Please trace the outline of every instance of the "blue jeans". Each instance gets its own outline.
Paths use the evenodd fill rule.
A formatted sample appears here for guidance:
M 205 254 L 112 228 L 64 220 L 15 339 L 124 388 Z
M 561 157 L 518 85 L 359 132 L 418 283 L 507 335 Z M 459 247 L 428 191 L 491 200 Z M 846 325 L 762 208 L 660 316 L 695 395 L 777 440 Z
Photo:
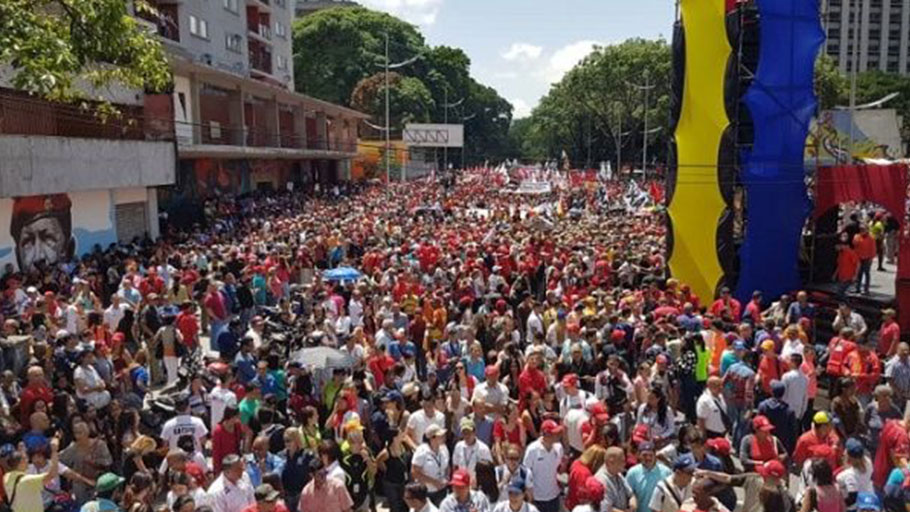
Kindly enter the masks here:
M 746 409 L 740 407 L 731 401 L 727 401 L 727 414 L 733 424 L 731 435 L 732 437 L 732 445 L 736 451 L 737 450 L 743 437 L 746 435 L 749 422 L 745 417 Z
M 867 260 L 861 260 L 859 271 L 856 281 L 856 286 L 855 290 L 858 294 L 861 290 L 868 294 L 869 292 L 871 277 L 872 258 Z M 865 281 L 864 287 L 863 285 L 863 281 Z

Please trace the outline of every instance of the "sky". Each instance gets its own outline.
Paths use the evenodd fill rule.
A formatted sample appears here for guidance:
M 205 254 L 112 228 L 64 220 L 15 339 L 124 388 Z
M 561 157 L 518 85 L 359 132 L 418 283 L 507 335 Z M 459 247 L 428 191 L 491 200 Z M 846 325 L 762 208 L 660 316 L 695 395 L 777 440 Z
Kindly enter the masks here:
M 634 37 L 671 39 L 674 10 L 674 0 L 357 0 L 364 6 L 394 14 L 418 26 L 430 45 L 447 45 L 463 49 L 471 60 L 471 75 L 480 82 L 493 87 L 514 106 L 514 118 L 525 117 L 547 92 L 551 84 L 557 81 L 597 45 L 613 44 Z

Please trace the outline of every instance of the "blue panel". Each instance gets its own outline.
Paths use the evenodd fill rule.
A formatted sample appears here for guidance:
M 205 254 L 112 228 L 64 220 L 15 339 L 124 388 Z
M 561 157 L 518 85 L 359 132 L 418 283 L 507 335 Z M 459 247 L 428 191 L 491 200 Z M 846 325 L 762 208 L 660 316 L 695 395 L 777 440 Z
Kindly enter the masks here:
M 819 19 L 818 0 L 757 0 L 760 23 L 760 45 L 758 65 L 754 81 L 743 97 L 755 123 L 755 139 L 752 151 L 742 153 L 742 177 L 746 193 L 746 229 L 744 243 L 740 251 L 740 273 L 736 293 L 740 299 L 747 300 L 754 290 L 762 290 L 769 299 L 799 287 L 798 256 L 801 231 L 809 211 L 809 202 L 804 181 L 803 153 L 810 120 L 817 108 L 813 87 L 814 63 L 824 36 Z

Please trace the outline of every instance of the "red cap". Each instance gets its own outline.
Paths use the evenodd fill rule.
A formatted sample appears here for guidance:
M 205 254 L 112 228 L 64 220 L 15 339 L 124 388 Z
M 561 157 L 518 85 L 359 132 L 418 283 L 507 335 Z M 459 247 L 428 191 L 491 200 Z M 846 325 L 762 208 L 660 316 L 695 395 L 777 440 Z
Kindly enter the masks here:
M 464 469 L 458 469 L 454 471 L 450 483 L 454 487 L 466 487 L 470 486 L 471 482 L 471 478 L 469 473 Z
M 572 372 L 571 374 L 567 374 L 562 378 L 561 382 L 564 387 L 568 386 L 573 387 L 578 387 L 578 376 Z
M 716 454 L 724 456 L 728 455 L 732 452 L 732 447 L 730 441 L 722 437 L 717 438 L 713 438 L 707 441 L 706 445 L 713 450 Z
M 604 487 L 596 477 L 590 475 L 585 482 L 584 487 L 581 493 L 581 499 L 598 505 L 603 499 L 605 490 Z
M 612 342 L 621 341 L 625 339 L 625 333 L 623 330 L 619 329 L 614 329 L 611 333 L 610 338 Z
M 831 447 L 827 444 L 818 444 L 810 447 L 808 451 L 810 458 L 833 458 L 834 452 Z
M 495 377 L 499 375 L 499 370 L 497 366 L 495 365 L 490 365 L 485 368 L 485 372 L 484 372 L 486 377 Z
M 778 460 L 770 460 L 761 465 L 756 466 L 756 472 L 763 477 L 783 478 L 786 474 L 786 469 L 782 463 Z
M 124 333 L 120 332 L 117 332 L 112 335 L 111 340 L 112 342 L 117 343 L 122 343 L 124 342 L 126 338 Z
M 638 424 L 633 430 L 632 437 L 633 443 L 637 444 L 641 442 L 646 441 L 650 439 L 650 432 L 648 424 Z
M 17 238 L 25 225 L 43 217 L 65 215 L 69 213 L 72 205 L 71 201 L 67 194 L 53 194 L 51 195 L 38 195 L 34 196 L 18 197 L 13 200 L 10 231 L 13 236 Z
M 571 333 L 578 333 L 580 330 L 580 325 L 576 323 L 572 323 L 567 326 L 567 331 Z
M 563 432 L 563 427 L 553 420 L 545 420 L 541 426 L 541 430 L 544 435 L 559 435 Z
M 754 430 L 760 430 L 768 432 L 774 430 L 775 428 L 774 426 L 766 416 L 762 415 L 759 415 L 754 418 L 752 422 Z
M 590 413 L 597 423 L 604 424 L 609 420 L 609 414 L 607 408 L 605 404 L 601 402 L 598 402 L 591 408 Z

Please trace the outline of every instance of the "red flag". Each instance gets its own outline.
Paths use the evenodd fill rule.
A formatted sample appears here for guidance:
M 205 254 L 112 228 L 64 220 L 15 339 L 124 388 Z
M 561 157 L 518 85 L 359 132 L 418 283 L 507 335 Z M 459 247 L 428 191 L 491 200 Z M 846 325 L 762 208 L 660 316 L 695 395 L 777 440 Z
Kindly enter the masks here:
M 649 187 L 649 194 L 656 205 L 663 204 L 664 193 L 663 189 L 656 180 L 651 180 Z

